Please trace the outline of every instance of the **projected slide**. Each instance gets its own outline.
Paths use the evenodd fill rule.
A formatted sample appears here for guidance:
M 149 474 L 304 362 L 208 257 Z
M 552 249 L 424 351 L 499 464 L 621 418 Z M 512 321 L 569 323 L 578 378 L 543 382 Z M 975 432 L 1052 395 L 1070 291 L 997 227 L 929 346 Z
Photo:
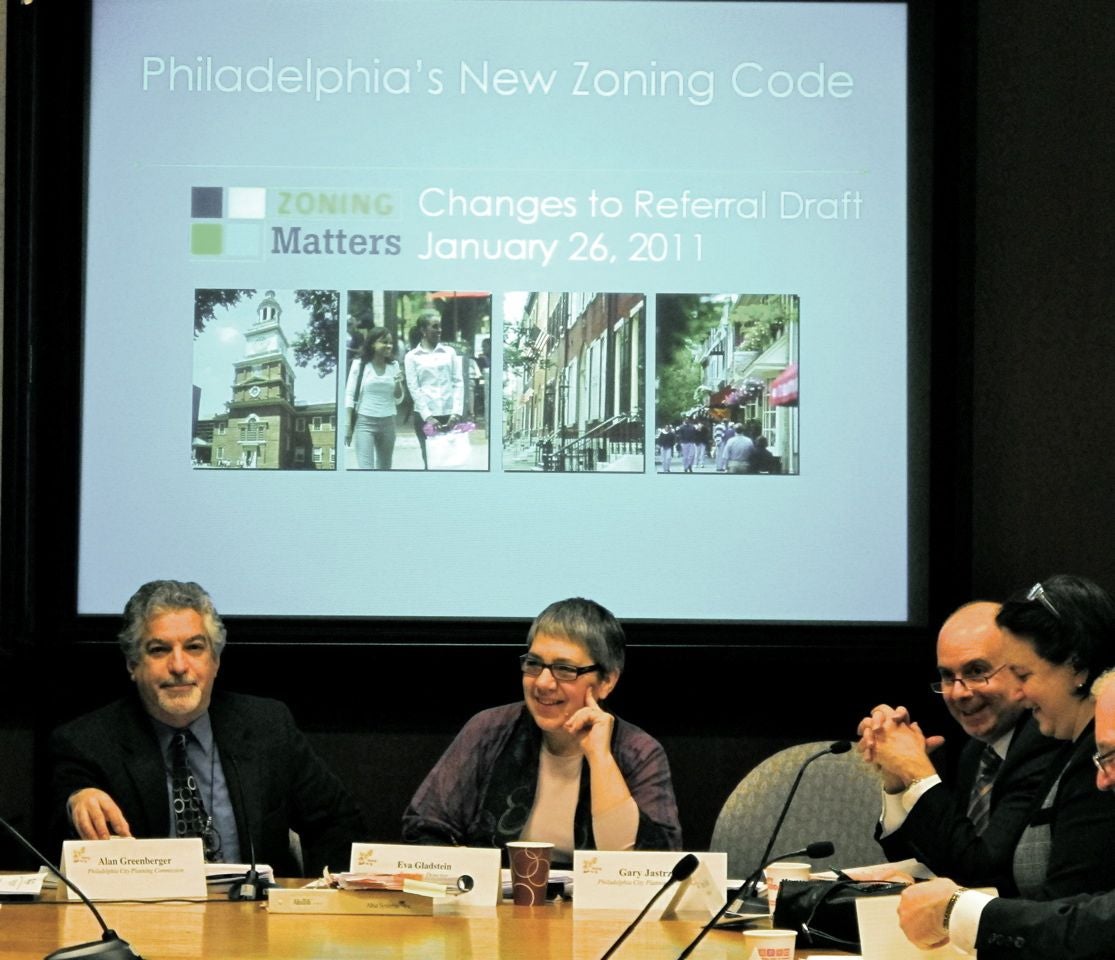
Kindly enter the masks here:
M 557 596 L 591 595 L 627 619 L 904 622 L 908 611 L 906 10 L 902 4 L 356 0 L 98 1 L 93 5 L 85 288 L 79 612 L 116 613 L 138 583 L 159 575 L 202 581 L 227 614 L 327 617 L 528 618 Z

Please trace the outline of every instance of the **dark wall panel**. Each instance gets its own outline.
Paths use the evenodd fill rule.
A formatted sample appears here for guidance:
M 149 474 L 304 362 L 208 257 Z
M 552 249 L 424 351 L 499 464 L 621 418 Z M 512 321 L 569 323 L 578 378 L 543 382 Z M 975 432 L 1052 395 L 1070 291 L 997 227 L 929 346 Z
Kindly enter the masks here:
M 978 23 L 978 145 L 975 223 L 975 319 L 972 492 L 974 593 L 997 596 L 1056 571 L 1081 573 L 1115 589 L 1115 511 L 1111 508 L 1115 480 L 1115 272 L 1115 179 L 1112 175 L 1115 135 L 1113 38 L 1115 34 L 1115 7 L 1104 3 L 983 0 Z

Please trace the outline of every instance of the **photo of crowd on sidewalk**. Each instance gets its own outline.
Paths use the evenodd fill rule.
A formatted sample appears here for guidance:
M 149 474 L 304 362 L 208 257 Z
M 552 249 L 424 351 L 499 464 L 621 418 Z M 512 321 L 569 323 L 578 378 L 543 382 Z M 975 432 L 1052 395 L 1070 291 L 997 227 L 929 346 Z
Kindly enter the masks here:
M 708 295 L 678 294 L 657 296 L 656 468 L 659 473 L 681 473 L 793 475 L 799 472 L 798 421 L 798 345 L 800 304 L 797 295 Z

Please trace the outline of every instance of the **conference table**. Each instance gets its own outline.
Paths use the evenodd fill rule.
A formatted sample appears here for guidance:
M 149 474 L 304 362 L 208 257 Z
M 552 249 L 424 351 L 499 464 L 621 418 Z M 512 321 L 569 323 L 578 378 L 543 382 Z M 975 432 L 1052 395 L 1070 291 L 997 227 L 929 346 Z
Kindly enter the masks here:
M 537 907 L 519 907 L 509 904 L 429 917 L 271 914 L 263 903 L 234 902 L 216 894 L 206 902 L 98 902 L 106 922 L 146 960 L 224 960 L 229 957 L 238 960 L 403 960 L 598 960 L 633 917 L 627 912 L 574 909 L 570 902 L 558 902 Z M 64 900 L 64 894 L 51 890 L 35 901 L 0 905 L 0 955 L 6 960 L 39 960 L 61 947 L 99 939 L 101 930 L 84 904 Z M 674 960 L 700 928 L 699 918 L 643 922 L 617 950 L 613 960 Z M 743 938 L 736 930 L 713 930 L 692 954 L 693 960 L 745 960 Z M 835 956 L 835 952 L 798 949 L 797 958 Z

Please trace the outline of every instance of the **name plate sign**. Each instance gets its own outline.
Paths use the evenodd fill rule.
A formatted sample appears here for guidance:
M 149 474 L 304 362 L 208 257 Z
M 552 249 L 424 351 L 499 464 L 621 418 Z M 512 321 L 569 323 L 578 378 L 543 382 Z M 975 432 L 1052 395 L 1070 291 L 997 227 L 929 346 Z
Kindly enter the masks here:
M 64 874 L 92 900 L 109 900 L 207 899 L 202 839 L 198 838 L 178 839 L 144 839 L 118 838 L 98 841 L 68 840 L 63 843 L 62 867 Z M 67 887 L 68 899 L 81 899 Z
M 456 888 L 460 877 L 465 876 L 472 878 L 472 886 L 470 890 L 453 898 L 454 902 L 463 906 L 496 906 L 502 894 L 501 875 L 501 854 L 499 848 L 486 848 L 366 843 L 353 843 L 349 871 L 371 873 L 420 873 L 423 881 Z
M 573 861 L 574 893 L 574 909 L 618 909 L 636 912 L 642 909 L 656 892 L 664 886 L 682 855 L 677 852 L 643 851 L 574 851 Z M 727 854 L 723 852 L 697 853 L 700 864 L 691 877 L 676 884 L 664 894 L 647 915 L 651 920 L 675 916 L 682 912 L 694 912 L 711 918 L 727 899 Z

